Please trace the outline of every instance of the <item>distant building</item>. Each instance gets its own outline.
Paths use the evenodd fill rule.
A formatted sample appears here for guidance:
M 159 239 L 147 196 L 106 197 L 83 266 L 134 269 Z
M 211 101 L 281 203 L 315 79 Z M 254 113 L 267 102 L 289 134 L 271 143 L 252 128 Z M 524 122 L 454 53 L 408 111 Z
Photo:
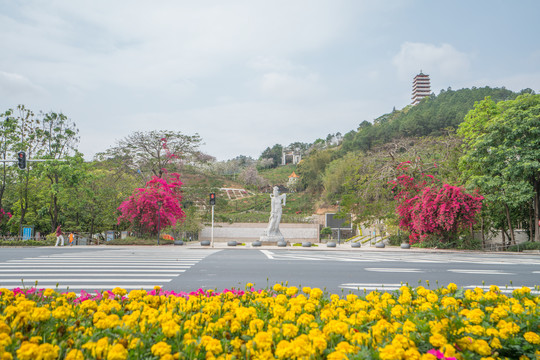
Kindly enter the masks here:
M 281 165 L 285 165 L 291 163 L 296 165 L 297 164 L 301 161 L 302 157 L 302 150 L 298 148 L 284 148 L 282 152 L 282 160 Z
M 430 85 L 430 80 L 429 75 L 423 74 L 421 70 L 420 74 L 416 75 L 413 82 L 412 101 L 412 105 L 416 105 L 420 102 L 422 98 L 430 96 L 431 92 Z
M 296 189 L 299 181 L 300 179 L 300 177 L 293 171 L 289 178 L 287 185 L 287 186 L 291 192 L 295 192 Z

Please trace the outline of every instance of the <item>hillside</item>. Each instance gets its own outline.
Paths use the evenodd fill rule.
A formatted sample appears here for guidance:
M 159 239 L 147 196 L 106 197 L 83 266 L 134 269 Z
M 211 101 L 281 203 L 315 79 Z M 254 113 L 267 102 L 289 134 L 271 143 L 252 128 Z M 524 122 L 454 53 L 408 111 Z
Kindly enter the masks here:
M 425 98 L 416 106 L 408 106 L 401 110 L 380 116 L 371 123 L 366 121 L 362 122 L 357 130 L 347 133 L 344 137 L 342 148 L 342 153 L 358 150 L 370 150 L 376 146 L 385 144 L 397 138 L 404 137 L 438 136 L 444 134 L 444 129 L 451 128 L 455 129 L 463 120 L 468 111 L 472 109 L 475 102 L 480 101 L 489 96 L 496 102 L 515 98 L 518 94 L 504 88 L 495 88 L 485 87 L 483 88 L 462 89 L 455 91 L 450 89 L 441 91 L 439 95 Z

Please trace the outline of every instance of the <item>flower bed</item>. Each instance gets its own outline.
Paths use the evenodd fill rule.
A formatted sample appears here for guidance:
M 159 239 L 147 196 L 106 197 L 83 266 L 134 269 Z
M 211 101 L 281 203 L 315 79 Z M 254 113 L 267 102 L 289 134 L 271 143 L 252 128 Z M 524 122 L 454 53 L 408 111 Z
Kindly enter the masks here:
M 407 359 L 540 359 L 540 296 L 532 294 L 529 288 L 515 289 L 511 295 L 504 295 L 497 286 L 464 291 L 453 284 L 434 290 L 405 286 L 393 293 L 370 292 L 365 296 L 350 294 L 343 297 L 325 294 L 319 289 L 288 287 L 277 284 L 271 289 L 256 290 L 248 283 L 245 290 L 226 290 L 220 293 L 200 290 L 192 293 L 167 292 L 157 288 L 153 291 L 135 290 L 128 293 L 120 288 L 94 295 L 82 292 L 81 296 L 71 293 L 60 294 L 51 289 L 0 289 L 0 359 L 163 359 Z

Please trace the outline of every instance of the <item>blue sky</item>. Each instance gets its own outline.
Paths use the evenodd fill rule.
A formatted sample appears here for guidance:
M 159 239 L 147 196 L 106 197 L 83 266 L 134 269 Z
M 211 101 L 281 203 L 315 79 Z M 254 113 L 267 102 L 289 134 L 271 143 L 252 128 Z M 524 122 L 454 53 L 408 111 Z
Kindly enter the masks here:
M 528 87 L 540 93 L 540 2 L 536 1 L 391 1 L 289 0 L 259 1 L 124 1 L 30 0 L 20 1 L 0 0 L 0 112 L 21 104 L 35 111 L 58 111 L 68 115 L 80 129 L 80 149 L 88 159 L 134 131 L 169 129 L 191 135 L 199 132 L 205 144 L 201 149 L 221 161 L 240 155 L 258 157 L 264 149 L 277 143 L 284 145 L 297 141 L 310 142 L 336 132 L 346 133 L 357 128 L 358 124 L 410 104 L 413 77 L 421 70 L 431 76 L 432 91 L 438 94 L 441 89 L 492 86 L 518 91 Z

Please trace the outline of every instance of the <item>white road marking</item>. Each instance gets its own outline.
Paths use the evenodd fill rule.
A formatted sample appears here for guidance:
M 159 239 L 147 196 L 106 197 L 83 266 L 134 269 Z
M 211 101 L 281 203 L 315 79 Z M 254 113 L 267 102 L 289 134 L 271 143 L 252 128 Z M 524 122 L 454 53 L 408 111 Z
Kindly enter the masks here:
M 449 269 L 446 271 L 457 273 L 470 274 L 491 275 L 516 275 L 513 273 L 505 272 L 500 270 L 496 270 L 478 269 Z
M 79 252 L 67 254 L 43 255 L 36 257 L 5 261 L 0 264 L 0 285 L 19 286 L 23 284 L 29 286 L 57 288 L 60 292 L 66 289 L 80 290 L 111 289 L 118 286 L 127 289 L 152 289 L 156 286 L 161 286 L 172 281 L 173 278 L 180 275 L 206 257 L 222 250 L 182 251 L 171 255 L 171 248 L 153 249 L 140 248 L 125 250 L 108 249 L 101 251 Z
M 363 270 L 374 272 L 397 272 L 401 273 L 405 272 L 412 273 L 424 272 L 425 271 L 420 269 L 406 268 L 366 268 Z
M 398 290 L 404 285 L 400 284 L 388 284 L 366 283 L 344 283 L 339 286 L 339 287 L 344 289 L 361 290 L 368 290 L 372 291 L 376 290 L 393 291 Z
M 274 259 L 273 254 L 271 251 L 265 250 L 260 250 L 262 253 L 266 255 L 268 259 Z
M 515 290 L 517 289 L 521 289 L 523 287 L 527 287 L 531 290 L 531 294 L 538 295 L 540 295 L 540 290 L 535 290 L 535 286 L 527 286 L 511 287 L 507 287 L 507 285 L 495 285 L 499 287 L 500 292 L 505 293 L 511 293 Z M 471 285 L 463 286 L 464 289 L 471 289 L 480 288 L 484 290 L 485 292 L 489 291 L 489 287 L 494 284 L 488 284 L 490 285 L 485 284 L 487 285 Z

